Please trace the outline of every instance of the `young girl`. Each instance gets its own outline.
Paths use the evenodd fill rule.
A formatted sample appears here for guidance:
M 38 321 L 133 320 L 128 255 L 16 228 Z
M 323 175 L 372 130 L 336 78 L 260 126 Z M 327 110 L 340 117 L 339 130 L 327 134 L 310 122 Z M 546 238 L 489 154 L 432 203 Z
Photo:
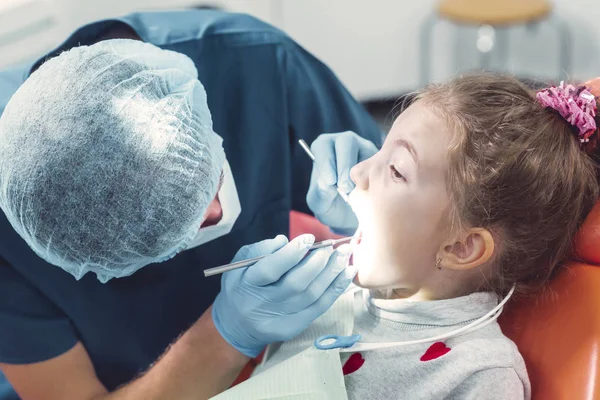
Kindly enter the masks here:
M 352 261 L 358 266 L 357 285 L 372 290 L 355 303 L 353 333 L 362 335 L 361 342 L 372 343 L 407 341 L 434 337 L 464 327 L 492 310 L 514 285 L 522 292 L 545 284 L 569 252 L 576 231 L 598 198 L 597 166 L 592 158 L 597 139 L 595 98 L 586 90 L 567 85 L 533 92 L 512 77 L 496 75 L 470 75 L 424 89 L 394 123 L 381 150 L 371 158 L 355 166 L 350 174 L 357 187 L 349 196 L 360 225 Z M 476 330 L 439 341 L 341 355 L 345 387 L 349 399 L 530 399 L 530 387 L 525 364 L 514 343 L 505 336 L 495 321 Z

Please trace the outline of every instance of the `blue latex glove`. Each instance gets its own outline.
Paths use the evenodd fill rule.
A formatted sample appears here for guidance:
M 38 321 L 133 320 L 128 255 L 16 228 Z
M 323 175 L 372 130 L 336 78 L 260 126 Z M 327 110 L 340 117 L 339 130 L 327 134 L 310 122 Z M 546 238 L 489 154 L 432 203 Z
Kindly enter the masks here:
M 351 209 L 339 195 L 336 186 L 347 194 L 353 190 L 355 186 L 350 177 L 350 171 L 353 166 L 373 156 L 378 150 L 374 144 L 353 132 L 347 131 L 342 133 L 332 134 L 322 134 L 311 144 L 311 150 L 315 156 L 315 161 L 312 172 L 310 185 L 307 195 L 307 204 L 319 221 L 328 226 L 333 231 L 340 234 L 350 236 L 355 232 L 358 226 L 358 222 L 355 215 Z
M 267 240 L 240 248 L 232 262 L 263 255 L 271 254 L 250 267 L 231 271 L 222 275 L 221 290 L 213 305 L 212 314 L 215 326 L 225 340 L 242 353 L 250 357 L 256 357 L 267 344 L 291 339 L 303 331 L 311 322 L 324 313 L 347 288 L 356 274 L 356 268 L 350 267 L 346 268 L 350 255 L 350 247 L 345 245 L 332 252 L 331 248 L 317 250 L 305 257 L 309 248 L 314 242 L 314 235 L 302 235 L 289 243 L 285 236 L 280 235 L 273 239 Z

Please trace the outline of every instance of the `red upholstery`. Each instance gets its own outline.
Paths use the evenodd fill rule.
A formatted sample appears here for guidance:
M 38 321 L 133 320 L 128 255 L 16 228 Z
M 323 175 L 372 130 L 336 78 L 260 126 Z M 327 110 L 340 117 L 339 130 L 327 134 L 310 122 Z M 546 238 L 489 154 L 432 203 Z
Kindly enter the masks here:
M 320 223 L 312 216 L 294 211 L 290 212 L 290 240 L 304 233 L 312 233 L 315 237 L 315 241 L 320 241 L 335 238 L 339 238 L 341 237 L 332 233 L 329 228 Z

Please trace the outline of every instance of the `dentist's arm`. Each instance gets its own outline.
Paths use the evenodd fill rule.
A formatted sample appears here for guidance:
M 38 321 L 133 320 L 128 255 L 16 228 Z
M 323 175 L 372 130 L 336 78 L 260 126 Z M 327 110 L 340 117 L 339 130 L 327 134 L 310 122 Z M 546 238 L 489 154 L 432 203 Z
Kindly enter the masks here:
M 210 308 L 185 334 L 181 336 L 145 374 L 110 394 L 98 378 L 84 345 L 78 342 L 72 349 L 61 355 L 52 359 L 34 364 L 16 365 L 0 365 L 6 376 L 22 399 L 68 400 L 173 399 L 205 399 L 228 388 L 249 359 L 226 342 L 215 328 Z
M 282 236 L 242 248 L 235 257 L 234 261 L 267 254 L 271 254 L 250 268 L 232 271 L 222 276 L 222 289 L 213 306 L 187 331 L 140 377 L 111 393 L 100 383 L 84 346 L 80 343 L 62 355 L 40 363 L 21 365 L 0 364 L 1 368 L 22 399 L 69 400 L 155 400 L 205 399 L 217 394 L 229 387 L 249 358 L 258 355 L 267 343 L 288 340 L 300 333 L 315 319 L 327 310 L 352 281 L 356 271 L 346 267 L 349 256 L 348 247 L 343 247 L 335 251 L 321 250 L 305 256 L 315 237 L 308 235 L 289 242 Z
M 249 359 L 228 343 L 223 338 L 215 326 L 212 317 L 212 309 L 208 309 L 198 321 L 166 351 L 164 355 L 143 376 L 112 393 L 103 395 L 93 398 L 94 400 L 157 399 L 206 399 L 227 389 L 233 382 Z

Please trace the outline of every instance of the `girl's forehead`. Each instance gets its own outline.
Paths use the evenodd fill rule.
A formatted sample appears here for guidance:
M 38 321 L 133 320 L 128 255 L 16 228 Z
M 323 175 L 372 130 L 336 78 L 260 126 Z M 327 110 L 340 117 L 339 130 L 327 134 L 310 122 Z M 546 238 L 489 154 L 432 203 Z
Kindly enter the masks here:
M 386 138 L 386 141 L 393 141 L 401 139 L 413 142 L 416 150 L 422 146 L 428 147 L 435 143 L 442 143 L 449 144 L 450 135 L 447 124 L 435 113 L 421 101 L 417 101 L 409 107 L 396 118 Z

